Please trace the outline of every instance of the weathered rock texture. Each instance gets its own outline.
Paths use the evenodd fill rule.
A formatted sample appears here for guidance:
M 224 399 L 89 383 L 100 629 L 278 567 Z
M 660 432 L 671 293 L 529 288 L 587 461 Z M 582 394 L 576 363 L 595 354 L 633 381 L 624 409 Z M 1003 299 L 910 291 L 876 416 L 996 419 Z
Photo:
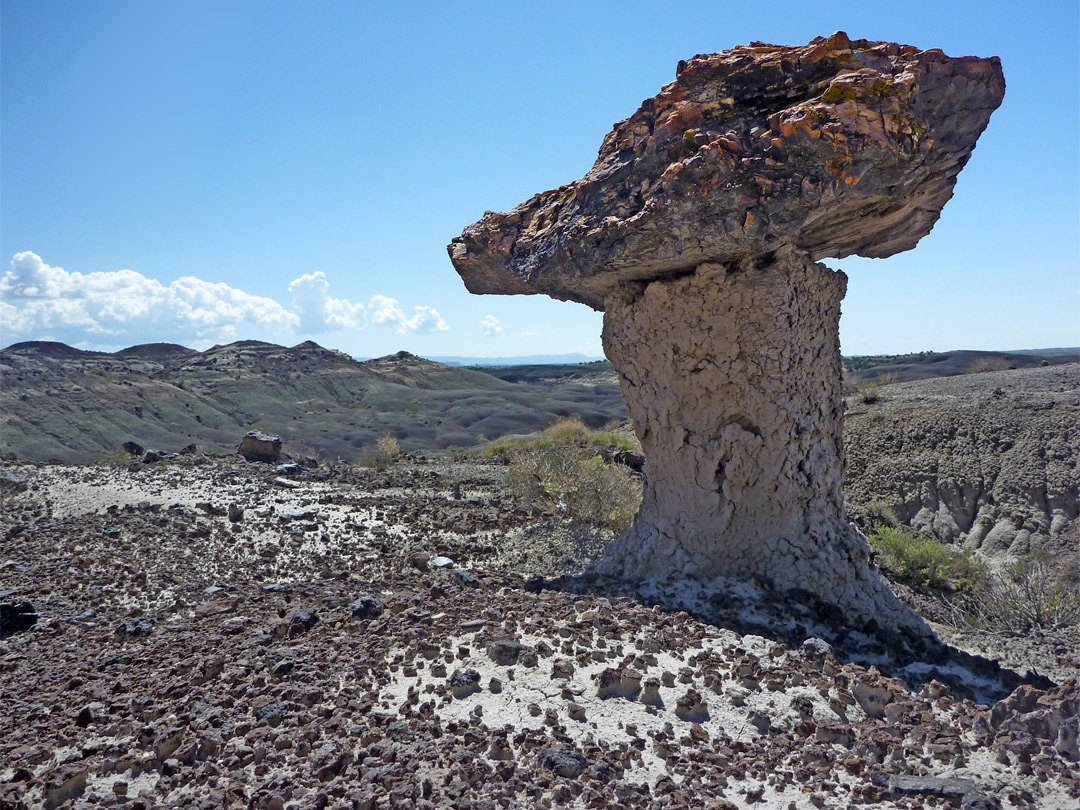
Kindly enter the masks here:
M 853 613 L 895 626 L 923 627 L 872 573 L 865 540 L 844 522 L 840 487 L 842 467 L 838 318 L 846 277 L 814 261 L 853 254 L 882 258 L 913 247 L 933 226 L 990 115 L 1003 99 L 1004 83 L 998 59 L 960 58 L 891 43 L 852 41 L 842 32 L 798 48 L 756 44 L 679 63 L 677 78 L 606 137 L 594 168 L 581 180 L 538 195 L 506 214 L 488 213 L 449 246 L 450 259 L 473 293 L 543 293 L 605 310 L 604 345 L 620 375 L 625 398 L 647 456 L 645 501 L 635 524 L 612 548 L 604 568 L 625 574 L 758 575 L 781 588 L 805 588 Z

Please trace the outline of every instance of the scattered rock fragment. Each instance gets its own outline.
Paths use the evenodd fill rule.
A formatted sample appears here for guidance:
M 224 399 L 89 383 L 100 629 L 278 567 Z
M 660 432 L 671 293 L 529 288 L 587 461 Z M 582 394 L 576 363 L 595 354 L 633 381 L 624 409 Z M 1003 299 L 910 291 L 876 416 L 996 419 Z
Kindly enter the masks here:
M 114 631 L 114 637 L 120 640 L 144 637 L 151 633 L 156 623 L 155 619 L 148 617 L 138 617 L 118 624 Z
M 517 664 L 523 650 L 523 645 L 515 640 L 511 639 L 496 639 L 488 644 L 488 654 L 492 661 L 501 666 L 511 666 Z

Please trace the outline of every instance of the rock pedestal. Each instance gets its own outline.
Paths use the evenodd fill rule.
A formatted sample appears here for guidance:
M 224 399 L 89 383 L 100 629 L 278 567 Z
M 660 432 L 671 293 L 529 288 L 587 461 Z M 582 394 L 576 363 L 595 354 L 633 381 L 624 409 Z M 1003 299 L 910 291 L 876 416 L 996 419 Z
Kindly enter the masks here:
M 717 574 L 759 576 L 781 589 L 808 587 L 825 600 L 862 614 L 903 616 L 892 595 L 868 566 L 869 548 L 864 538 L 843 519 L 839 315 L 847 277 L 789 252 L 761 266 L 750 260 L 726 266 L 706 262 L 685 278 L 647 285 L 640 294 L 608 299 L 603 334 L 605 351 L 621 377 L 623 393 L 646 455 L 644 500 L 634 524 L 609 550 L 600 566 L 605 572 L 636 579 L 673 572 L 703 579 Z
M 614 543 L 599 568 L 625 577 L 754 575 L 781 589 L 808 590 L 852 617 L 927 633 L 925 624 L 891 594 L 869 562 L 869 545 L 843 518 L 839 312 L 847 278 L 816 261 L 853 254 L 881 258 L 912 248 L 934 225 L 991 114 L 1004 97 L 1004 84 L 998 59 L 949 58 L 940 51 L 836 35 L 793 48 L 756 43 L 678 63 L 677 78 L 607 135 L 593 169 L 581 180 L 537 195 L 506 214 L 489 212 L 448 246 L 452 262 L 471 293 L 541 293 L 604 310 L 604 347 L 619 374 L 625 399 L 646 453 L 644 502 L 633 526 Z

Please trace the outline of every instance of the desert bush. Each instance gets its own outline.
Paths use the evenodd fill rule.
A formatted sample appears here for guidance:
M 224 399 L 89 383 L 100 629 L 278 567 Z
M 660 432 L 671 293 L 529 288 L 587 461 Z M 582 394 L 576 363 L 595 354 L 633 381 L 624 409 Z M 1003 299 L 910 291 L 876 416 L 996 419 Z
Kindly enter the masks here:
M 619 533 L 629 527 L 641 501 L 641 482 L 627 467 L 607 463 L 598 455 L 582 448 L 552 444 L 527 447 L 514 451 L 510 458 L 508 481 L 512 495 L 526 508 L 549 508 L 576 522 L 609 529 Z
M 877 376 L 877 380 L 878 384 L 883 386 L 898 383 L 900 380 L 899 375 L 895 372 L 880 372 Z
M 880 400 L 881 394 L 880 390 L 882 386 L 881 382 L 873 381 L 867 381 L 858 385 L 857 390 L 858 398 L 865 404 L 872 404 Z
M 882 526 L 871 533 L 867 538 L 879 556 L 879 563 L 899 579 L 908 583 L 932 588 L 954 590 L 970 590 L 979 586 L 985 575 L 983 566 L 968 553 L 956 551 L 933 539 L 917 535 L 898 526 Z
M 546 436 L 558 444 L 571 444 L 584 442 L 588 437 L 591 431 L 577 416 L 559 418 L 543 431 Z
M 532 449 L 550 449 L 560 447 L 574 447 L 596 451 L 600 449 L 623 450 L 635 450 L 635 444 L 623 428 L 607 426 L 602 430 L 591 430 L 577 417 L 564 417 L 557 420 L 540 433 L 525 435 L 509 435 L 488 443 L 477 452 L 482 459 L 508 462 L 520 451 Z
M 897 528 L 901 525 L 897 518 L 895 510 L 883 501 L 876 500 L 866 504 L 860 508 L 851 506 L 851 519 L 865 532 L 869 534 L 883 528 Z
M 1035 629 L 1046 630 L 1080 625 L 1080 578 L 1076 569 L 1061 565 L 1043 556 L 1036 555 L 1021 560 L 989 575 L 982 587 L 974 591 L 964 604 L 961 612 L 967 624 L 983 629 L 1021 633 Z
M 388 433 L 377 439 L 375 448 L 364 453 L 357 457 L 353 463 L 360 467 L 373 467 L 381 471 L 399 459 L 402 455 L 398 440 Z

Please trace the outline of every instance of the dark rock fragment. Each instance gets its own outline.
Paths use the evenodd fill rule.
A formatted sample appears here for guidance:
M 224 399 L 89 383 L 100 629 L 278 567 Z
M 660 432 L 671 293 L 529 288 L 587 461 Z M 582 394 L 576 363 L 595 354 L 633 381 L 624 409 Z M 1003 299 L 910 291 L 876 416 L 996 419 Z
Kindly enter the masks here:
M 320 623 L 320 618 L 314 609 L 308 608 L 295 611 L 290 618 L 288 632 L 290 637 L 298 636 L 306 633 Z
M 449 687 L 454 696 L 458 698 L 462 698 L 472 694 L 480 690 L 480 674 L 474 669 L 470 668 L 463 671 L 457 670 L 449 677 Z
M 121 450 L 133 456 L 141 457 L 145 452 L 145 448 L 139 444 L 133 441 L 127 441 L 121 445 Z
M 383 603 L 377 598 L 373 596 L 363 596 L 351 605 L 351 610 L 353 618 L 365 620 L 369 620 L 377 618 L 382 615 L 384 608 Z
M 523 645 L 515 640 L 509 639 L 497 639 L 488 644 L 488 653 L 491 660 L 500 665 L 505 666 L 511 666 L 517 663 L 520 656 L 523 650 Z
M 538 755 L 539 762 L 542 767 L 560 776 L 568 778 L 576 778 L 584 771 L 588 761 L 582 754 L 571 751 L 546 749 L 540 751 Z
M 820 638 L 812 637 L 806 639 L 800 647 L 800 651 L 804 656 L 813 660 L 822 660 L 832 652 L 832 646 Z
M 463 569 L 454 569 L 453 574 L 454 578 L 464 587 L 475 588 L 480 586 L 480 582 L 477 577 L 467 570 Z
M 138 617 L 125 622 L 121 622 L 114 631 L 114 637 L 119 640 L 142 637 L 148 635 L 152 630 L 156 622 L 153 618 L 145 617 Z
M 29 629 L 36 623 L 39 617 L 30 601 L 25 601 L 18 603 L 0 603 L 0 638 L 4 638 Z

